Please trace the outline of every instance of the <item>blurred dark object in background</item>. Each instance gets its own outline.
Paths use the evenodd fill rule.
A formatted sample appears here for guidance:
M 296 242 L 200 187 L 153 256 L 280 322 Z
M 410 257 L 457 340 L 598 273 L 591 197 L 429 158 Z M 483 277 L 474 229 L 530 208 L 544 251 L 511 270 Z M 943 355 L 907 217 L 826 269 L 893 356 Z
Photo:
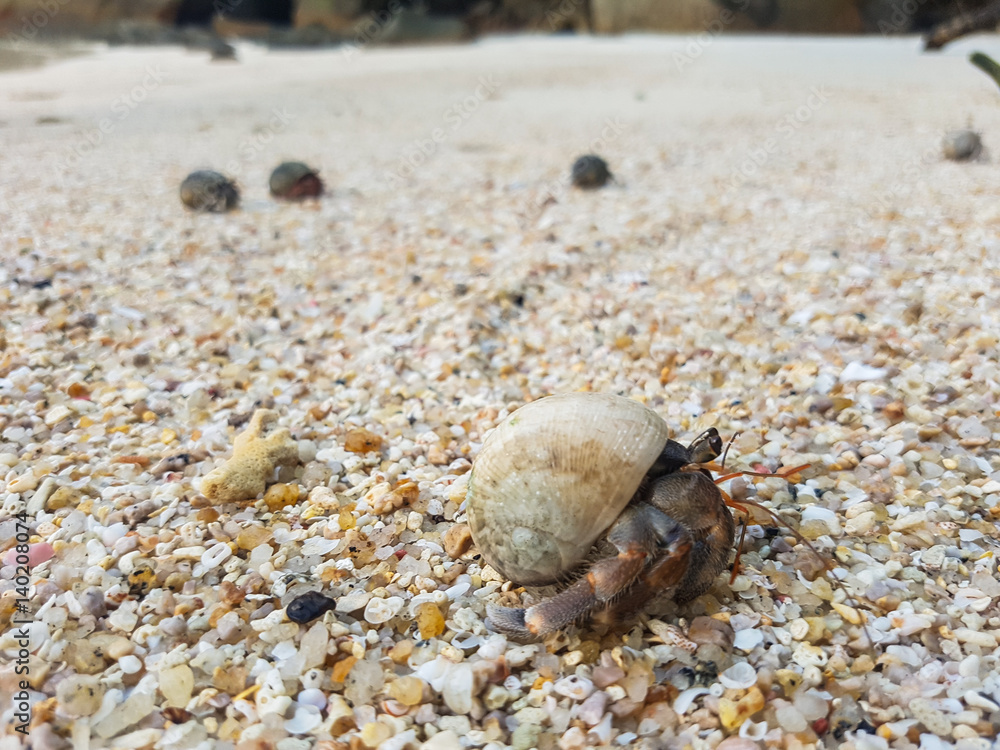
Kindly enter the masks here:
M 293 0 L 181 0 L 174 23 L 179 26 L 195 25 L 210 26 L 217 16 L 239 21 L 247 21 L 282 26 L 290 26 L 293 20 L 294 8 Z
M 727 10 L 744 13 L 752 20 L 755 25 L 761 28 L 766 28 L 772 25 L 778 18 L 780 11 L 780 0 L 715 0 L 718 5 Z
M 995 0 L 859 0 L 858 7 L 866 32 L 886 35 L 930 32 L 936 28 L 960 19 L 968 19 L 997 4 Z M 992 30 L 996 28 L 996 20 L 991 26 L 986 26 L 976 30 Z
M 925 50 L 936 50 L 963 36 L 982 31 L 996 31 L 1000 20 L 1000 1 L 994 0 L 988 5 L 973 12 L 964 11 L 931 29 L 925 36 Z
M 487 34 L 516 32 L 613 34 L 634 31 L 688 33 L 751 33 L 764 30 L 789 34 L 925 34 L 926 49 L 936 49 L 966 33 L 995 30 L 1000 19 L 1000 0 L 78 0 L 41 3 L 37 0 L 0 0 L 0 33 L 10 41 L 32 41 L 52 37 L 92 38 L 119 44 L 179 43 L 213 50 L 211 38 L 246 38 L 282 46 L 459 41 Z

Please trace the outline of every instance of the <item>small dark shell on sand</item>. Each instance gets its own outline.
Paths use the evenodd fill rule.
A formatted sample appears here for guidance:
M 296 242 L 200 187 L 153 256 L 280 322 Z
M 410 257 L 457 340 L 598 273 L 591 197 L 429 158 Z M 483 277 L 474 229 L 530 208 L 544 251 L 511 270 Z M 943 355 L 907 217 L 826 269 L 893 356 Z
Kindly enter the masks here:
M 239 193 L 235 183 L 223 175 L 212 171 L 202 170 L 191 173 L 182 183 L 180 187 L 180 197 L 183 204 L 189 208 L 198 211 L 219 213 L 228 211 L 236 207 L 239 201 Z
M 610 180 L 612 176 L 606 162 L 596 155 L 586 155 L 578 158 L 572 166 L 572 182 L 577 187 L 587 189 L 593 189 L 602 187 Z
M 285 162 L 274 169 L 270 177 L 269 185 L 272 196 L 292 200 L 318 196 L 322 194 L 324 186 L 318 175 L 318 171 L 301 162 Z
M 286 615 L 290 621 L 300 623 L 307 623 L 334 609 L 337 602 L 317 591 L 310 591 L 292 600 L 286 607 Z
M 948 159 L 958 161 L 963 161 L 975 159 L 979 156 L 982 150 L 982 144 L 979 134 L 969 130 L 960 130 L 947 133 L 943 139 L 942 148 L 944 156 Z

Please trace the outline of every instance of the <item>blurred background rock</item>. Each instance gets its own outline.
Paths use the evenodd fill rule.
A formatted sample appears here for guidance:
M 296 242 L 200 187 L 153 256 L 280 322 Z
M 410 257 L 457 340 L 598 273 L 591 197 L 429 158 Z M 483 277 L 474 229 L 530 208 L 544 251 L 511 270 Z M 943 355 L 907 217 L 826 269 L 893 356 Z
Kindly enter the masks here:
M 312 46 L 357 41 L 386 43 L 458 41 L 492 33 L 523 32 L 587 32 L 611 34 L 633 31 L 670 32 L 755 32 L 830 34 L 893 34 L 922 33 L 957 16 L 978 13 L 998 0 L 669 0 L 381 0 L 0 0 L 0 37 L 8 41 L 38 41 L 55 37 L 95 39 L 122 44 L 173 43 L 208 45 L 217 37 L 258 39 L 276 45 Z

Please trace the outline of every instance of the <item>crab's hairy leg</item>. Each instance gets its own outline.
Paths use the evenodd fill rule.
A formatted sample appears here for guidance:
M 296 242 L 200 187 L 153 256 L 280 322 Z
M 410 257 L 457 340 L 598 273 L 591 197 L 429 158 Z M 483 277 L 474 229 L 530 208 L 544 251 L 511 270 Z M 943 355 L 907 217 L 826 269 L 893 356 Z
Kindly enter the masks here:
M 689 533 L 693 542 L 687 570 L 673 597 L 680 603 L 692 600 L 710 588 L 718 574 L 727 567 L 735 529 L 732 515 L 726 506 L 720 491 L 705 473 L 680 471 L 659 479 L 653 487 L 648 502 L 679 522 Z
M 662 543 L 672 543 L 675 538 L 683 534 L 683 529 L 674 521 L 651 506 L 640 503 L 626 509 L 609 531 L 607 538 L 620 552 L 616 557 L 600 560 L 591 565 L 584 575 L 564 591 L 525 610 L 495 608 L 490 611 L 490 618 L 496 628 L 510 632 L 543 636 L 563 628 L 616 598 L 633 584 L 654 557 L 658 557 Z
M 664 551 L 640 577 L 627 592 L 618 598 L 594 619 L 607 624 L 614 624 L 634 613 L 656 595 L 680 583 L 688 571 L 692 542 L 689 537 L 685 536 L 679 538 Z

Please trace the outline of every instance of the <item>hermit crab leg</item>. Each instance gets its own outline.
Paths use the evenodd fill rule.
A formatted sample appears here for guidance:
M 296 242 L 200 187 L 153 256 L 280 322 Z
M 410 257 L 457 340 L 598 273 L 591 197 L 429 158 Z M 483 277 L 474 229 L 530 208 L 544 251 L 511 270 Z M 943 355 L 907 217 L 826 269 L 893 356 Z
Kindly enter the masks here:
M 602 612 L 599 619 L 606 624 L 616 623 L 628 614 L 636 611 L 656 594 L 678 585 L 687 573 L 689 567 L 691 544 L 688 540 L 674 545 L 648 568 L 628 591 L 617 599 Z
M 739 565 L 741 557 L 750 514 L 747 505 L 751 505 L 762 510 L 788 529 L 818 557 L 828 571 L 832 571 L 832 567 L 805 538 L 781 519 L 775 513 L 755 502 L 746 500 L 735 502 L 729 494 L 720 489 L 720 493 L 726 505 L 744 514 L 740 538 L 730 580 L 730 584 L 734 583 L 740 569 Z M 717 485 L 734 478 L 742 476 L 776 477 L 786 478 L 810 467 L 809 463 L 801 466 L 785 468 L 771 474 L 759 472 L 743 471 L 734 472 L 713 480 Z M 725 463 L 725 454 L 720 465 L 711 464 L 703 467 L 722 471 Z
M 833 564 L 817 550 L 813 544 L 776 513 L 758 502 L 747 500 L 734 501 L 726 492 L 720 490 L 726 505 L 745 514 L 746 518 L 731 576 L 730 583 L 734 582 L 739 570 L 739 562 L 742 552 L 746 528 L 749 517 L 749 506 L 759 509 L 768 515 L 780 526 L 786 529 L 813 554 L 830 576 L 835 587 L 844 591 L 847 601 L 852 601 L 856 604 L 862 600 L 874 608 L 879 609 L 876 605 L 863 597 L 859 597 L 848 594 L 839 579 L 833 574 L 834 568 Z M 784 468 L 773 474 L 743 471 L 733 473 L 714 479 L 716 484 L 744 475 L 754 476 L 787 478 L 811 466 L 807 464 L 794 467 Z M 863 621 L 862 626 L 869 642 L 874 643 Z
M 687 556 L 692 542 L 681 525 L 652 506 L 640 504 L 628 508 L 613 525 L 606 539 L 620 551 L 616 557 L 595 562 L 584 575 L 566 590 L 527 609 L 492 607 L 488 611 L 489 618 L 497 629 L 514 634 L 542 636 L 562 629 L 596 609 L 609 604 L 630 587 L 643 572 L 653 558 L 667 557 L 679 569 L 678 576 L 685 573 Z M 655 568 L 660 572 L 660 562 Z

